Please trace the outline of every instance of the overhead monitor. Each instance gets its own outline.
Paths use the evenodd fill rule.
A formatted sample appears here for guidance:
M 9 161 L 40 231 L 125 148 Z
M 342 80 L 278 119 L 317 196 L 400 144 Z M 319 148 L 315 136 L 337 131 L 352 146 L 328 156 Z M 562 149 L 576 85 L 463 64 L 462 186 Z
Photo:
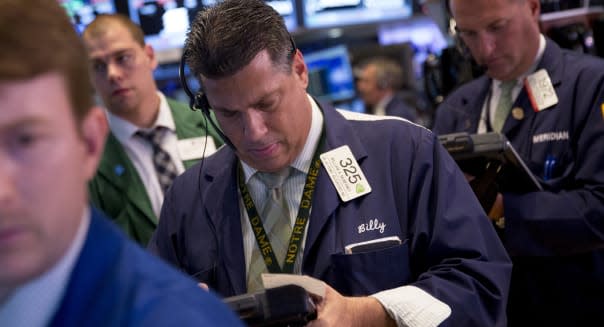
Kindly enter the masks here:
M 304 13 L 303 14 L 305 28 L 318 28 L 380 22 L 406 18 L 412 15 L 412 0 L 303 0 Z
M 309 74 L 309 81 L 308 92 L 319 99 L 330 102 L 336 102 L 350 99 L 355 96 L 355 89 L 354 78 L 350 62 L 347 48 L 343 45 L 308 52 L 304 52 L 304 58 L 308 68 Z
M 179 49 L 183 47 L 190 24 L 194 19 L 197 12 L 208 6 L 212 6 L 220 1 L 216 0 L 128 0 L 130 16 L 133 21 L 141 26 L 145 34 L 145 39 L 147 43 L 153 46 L 156 51 L 164 51 L 168 50 Z M 294 0 L 270 0 L 272 1 L 265 1 L 278 11 L 284 18 L 288 27 L 292 30 L 297 26 L 295 11 Z
M 59 0 L 59 3 L 66 9 L 67 13 L 79 34 L 81 34 L 85 27 L 99 14 L 110 14 L 116 12 L 116 7 L 113 0 Z
M 145 41 L 152 46 L 157 51 L 162 51 L 182 48 L 191 22 L 199 10 L 203 8 L 203 4 L 201 0 L 170 1 L 171 0 L 128 0 L 128 4 L 131 20 L 141 26 L 145 35 Z
M 430 54 L 440 55 L 441 51 L 449 46 L 448 38 L 443 33 L 439 27 L 430 17 L 423 16 L 419 16 L 410 20 L 389 24 L 381 25 L 378 29 L 378 39 L 381 46 L 389 46 L 399 44 L 408 43 L 413 46 L 414 53 L 413 58 L 416 77 L 420 77 L 422 73 L 421 68 L 423 63 Z

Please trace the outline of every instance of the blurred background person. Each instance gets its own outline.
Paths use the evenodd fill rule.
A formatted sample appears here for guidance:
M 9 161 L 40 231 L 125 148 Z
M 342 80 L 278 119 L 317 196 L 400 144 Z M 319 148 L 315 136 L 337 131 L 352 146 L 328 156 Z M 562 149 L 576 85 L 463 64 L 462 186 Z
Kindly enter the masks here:
M 356 83 L 358 92 L 366 107 L 366 112 L 372 114 L 381 116 L 385 115 L 401 117 L 413 122 L 419 123 L 420 121 L 417 109 L 413 106 L 414 96 L 411 91 L 403 89 L 404 83 L 404 76 L 402 66 L 392 59 L 385 57 L 374 57 L 364 61 L 355 70 Z
M 158 64 L 153 48 L 144 41 L 143 31 L 127 17 L 120 14 L 109 15 L 98 15 L 95 20 L 87 26 L 83 33 L 83 39 L 89 55 L 92 81 L 106 108 L 109 124 L 111 130 L 97 174 L 90 184 L 90 193 L 93 204 L 110 216 L 132 238 L 142 245 L 146 245 L 157 225 L 164 194 L 174 178 L 203 157 L 211 154 L 222 142 L 204 116 L 189 109 L 187 105 L 166 97 L 158 91 L 153 73 Z

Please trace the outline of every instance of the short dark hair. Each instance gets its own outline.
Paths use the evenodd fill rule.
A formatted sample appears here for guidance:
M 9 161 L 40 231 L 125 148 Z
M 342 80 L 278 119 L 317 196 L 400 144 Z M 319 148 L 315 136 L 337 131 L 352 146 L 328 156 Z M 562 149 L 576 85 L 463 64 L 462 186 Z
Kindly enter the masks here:
M 282 17 L 270 6 L 260 0 L 226 0 L 204 10 L 198 13 L 192 24 L 185 43 L 186 62 L 195 76 L 199 78 L 204 77 L 214 79 L 231 76 L 247 65 L 263 50 L 267 50 L 272 62 L 286 71 L 291 73 L 291 65 L 293 58 L 292 40 Z
M 6 81 L 31 79 L 43 74 L 56 72 L 64 78 L 75 118 L 79 121 L 85 116 L 94 105 L 93 96 L 93 89 L 89 76 L 87 54 L 81 40 L 77 34 L 67 15 L 66 11 L 57 1 L 47 0 L 1 0 L 0 5 L 0 58 L 0 81 Z
M 109 27 L 108 25 L 113 22 L 118 23 L 126 28 L 130 33 L 133 38 L 141 47 L 145 47 L 144 33 L 141 27 L 133 22 L 130 18 L 122 14 L 101 14 L 96 17 L 85 29 L 83 33 L 84 36 L 89 35 L 94 38 L 105 33 L 105 32 Z

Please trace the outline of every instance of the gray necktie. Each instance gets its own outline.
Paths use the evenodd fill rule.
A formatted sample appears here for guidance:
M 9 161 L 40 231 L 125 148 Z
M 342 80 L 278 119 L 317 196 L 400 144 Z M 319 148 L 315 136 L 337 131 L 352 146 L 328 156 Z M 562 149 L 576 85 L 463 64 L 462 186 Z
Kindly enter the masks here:
M 290 174 L 290 167 L 279 173 L 267 173 L 257 172 L 255 176 L 266 186 L 268 190 L 267 198 L 260 214 L 264 228 L 267 234 L 275 255 L 280 266 L 283 264 L 292 230 L 287 202 L 283 194 L 282 185 Z M 262 288 L 261 273 L 266 272 L 267 267 L 256 243 L 255 245 L 252 254 L 248 276 L 248 292 L 256 291 Z
M 503 82 L 502 82 L 500 86 L 501 92 L 500 96 L 496 110 L 492 126 L 493 130 L 497 132 L 501 132 L 513 104 L 512 97 L 512 90 L 516 84 L 516 80 L 512 80 Z
M 140 130 L 135 133 L 151 144 L 153 151 L 153 162 L 162 191 L 165 193 L 177 175 L 177 169 L 168 152 L 161 147 L 161 141 L 167 128 L 159 126 L 150 130 Z

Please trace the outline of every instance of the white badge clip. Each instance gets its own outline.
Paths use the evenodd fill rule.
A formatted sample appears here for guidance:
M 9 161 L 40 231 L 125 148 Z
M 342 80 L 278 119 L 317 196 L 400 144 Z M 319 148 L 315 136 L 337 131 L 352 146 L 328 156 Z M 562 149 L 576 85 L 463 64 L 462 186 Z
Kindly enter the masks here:
M 371 192 L 371 187 L 368 182 L 359 165 L 348 146 L 345 145 L 320 155 L 320 158 L 342 201 L 346 202 Z
M 528 76 L 525 81 L 525 85 L 534 111 L 538 112 L 548 108 L 558 103 L 558 98 L 548 73 L 545 69 L 540 69 L 540 70 Z
M 178 141 L 177 145 L 181 161 L 197 159 L 201 159 L 204 155 L 208 156 L 216 151 L 216 147 L 214 141 L 211 137 L 207 136 L 201 136 L 203 137 L 198 137 L 179 140 Z

